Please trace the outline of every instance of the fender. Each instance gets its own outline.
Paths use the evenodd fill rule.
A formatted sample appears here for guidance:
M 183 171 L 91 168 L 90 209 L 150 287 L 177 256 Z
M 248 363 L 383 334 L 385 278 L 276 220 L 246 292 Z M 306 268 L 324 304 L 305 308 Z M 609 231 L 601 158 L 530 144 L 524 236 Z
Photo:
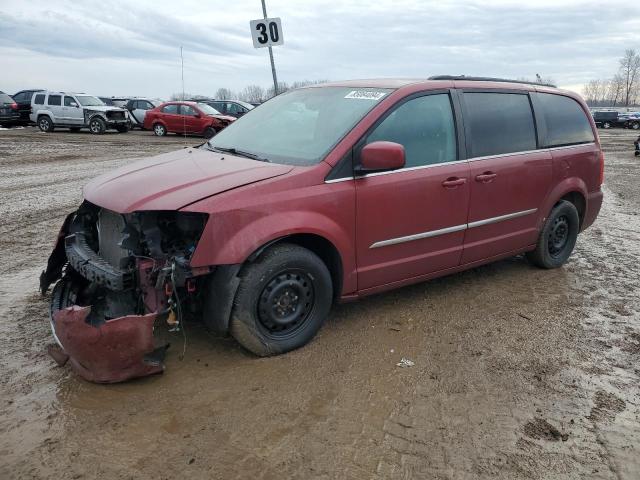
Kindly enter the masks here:
M 234 218 L 233 214 L 227 219 L 214 216 L 210 219 L 191 260 L 191 266 L 231 265 L 244 263 L 250 256 L 264 245 L 284 237 L 297 234 L 313 234 L 324 238 L 335 247 L 341 259 L 343 270 L 343 293 L 356 291 L 356 271 L 354 247 L 352 241 L 353 235 L 332 219 L 317 212 L 305 211 L 289 211 L 259 216 L 237 230 L 227 223 Z M 224 235 L 228 232 L 229 236 Z
M 583 180 L 577 177 L 570 177 L 564 179 L 556 185 L 549 193 L 542 204 L 539 210 L 538 220 L 536 225 L 539 231 L 541 229 L 545 220 L 555 204 L 565 195 L 572 192 L 577 192 L 582 195 L 586 204 L 588 196 L 586 184 Z

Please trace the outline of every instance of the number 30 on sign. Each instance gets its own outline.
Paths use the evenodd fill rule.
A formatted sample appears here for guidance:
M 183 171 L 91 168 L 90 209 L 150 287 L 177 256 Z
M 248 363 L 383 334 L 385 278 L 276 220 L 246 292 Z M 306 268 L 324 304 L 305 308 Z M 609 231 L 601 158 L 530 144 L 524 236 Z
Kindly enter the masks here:
M 250 26 L 252 34 L 253 44 L 255 48 L 259 48 L 282 45 L 284 43 L 281 25 L 281 19 L 277 17 L 275 18 L 271 18 L 255 20 L 250 21 Z

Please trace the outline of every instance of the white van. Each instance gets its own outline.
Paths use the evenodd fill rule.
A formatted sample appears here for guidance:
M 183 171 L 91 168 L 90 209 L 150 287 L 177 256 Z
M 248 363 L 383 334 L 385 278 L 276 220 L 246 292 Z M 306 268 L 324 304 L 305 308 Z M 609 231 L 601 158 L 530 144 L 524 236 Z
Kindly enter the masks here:
M 93 134 L 102 134 L 108 129 L 115 129 L 121 133 L 128 132 L 128 120 L 124 109 L 105 105 L 99 98 L 90 95 L 61 92 L 46 92 L 39 92 L 32 97 L 32 111 L 29 119 L 39 126 L 40 130 L 44 132 L 50 132 L 59 127 L 68 128 L 72 131 L 78 131 L 82 128 L 88 128 Z

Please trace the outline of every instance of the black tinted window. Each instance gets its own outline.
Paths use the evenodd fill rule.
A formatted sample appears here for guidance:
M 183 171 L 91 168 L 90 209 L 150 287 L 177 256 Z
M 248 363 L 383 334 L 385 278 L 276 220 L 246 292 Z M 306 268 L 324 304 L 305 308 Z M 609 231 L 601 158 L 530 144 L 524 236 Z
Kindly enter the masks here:
M 448 94 L 437 94 L 415 98 L 404 103 L 383 120 L 367 138 L 366 144 L 378 141 L 389 141 L 401 144 L 405 147 L 405 167 L 412 167 L 453 161 L 457 159 L 455 127 L 450 100 Z
M 59 95 L 50 95 L 48 98 L 48 105 L 61 105 L 61 96 Z
M 542 107 L 546 125 L 547 133 L 546 146 L 558 146 L 592 142 L 594 141 L 594 135 L 592 129 L 585 112 L 579 104 L 572 98 L 559 95 L 538 93 L 538 98 Z
M 41 105 L 44 104 L 45 95 L 43 94 L 37 94 L 35 97 L 34 103 L 37 104 Z
M 176 104 L 171 104 L 163 107 L 162 110 L 163 113 L 173 114 L 177 114 L 178 112 L 178 105 Z
M 469 128 L 472 154 L 473 157 L 478 157 L 532 150 L 536 150 L 536 134 L 533 116 L 528 96 L 523 94 L 490 93 L 468 92 L 463 95 L 467 113 L 465 121 Z

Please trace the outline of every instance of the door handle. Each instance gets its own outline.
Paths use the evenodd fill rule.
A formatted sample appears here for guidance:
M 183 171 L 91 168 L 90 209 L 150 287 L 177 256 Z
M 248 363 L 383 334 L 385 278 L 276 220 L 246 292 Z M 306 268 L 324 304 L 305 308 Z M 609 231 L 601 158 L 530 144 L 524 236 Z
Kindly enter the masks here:
M 476 181 L 486 183 L 490 182 L 497 177 L 497 174 L 493 172 L 489 171 L 487 171 L 475 177 Z
M 446 188 L 454 188 L 458 186 L 462 185 L 466 183 L 466 178 L 451 177 L 446 180 L 442 182 L 442 186 Z

